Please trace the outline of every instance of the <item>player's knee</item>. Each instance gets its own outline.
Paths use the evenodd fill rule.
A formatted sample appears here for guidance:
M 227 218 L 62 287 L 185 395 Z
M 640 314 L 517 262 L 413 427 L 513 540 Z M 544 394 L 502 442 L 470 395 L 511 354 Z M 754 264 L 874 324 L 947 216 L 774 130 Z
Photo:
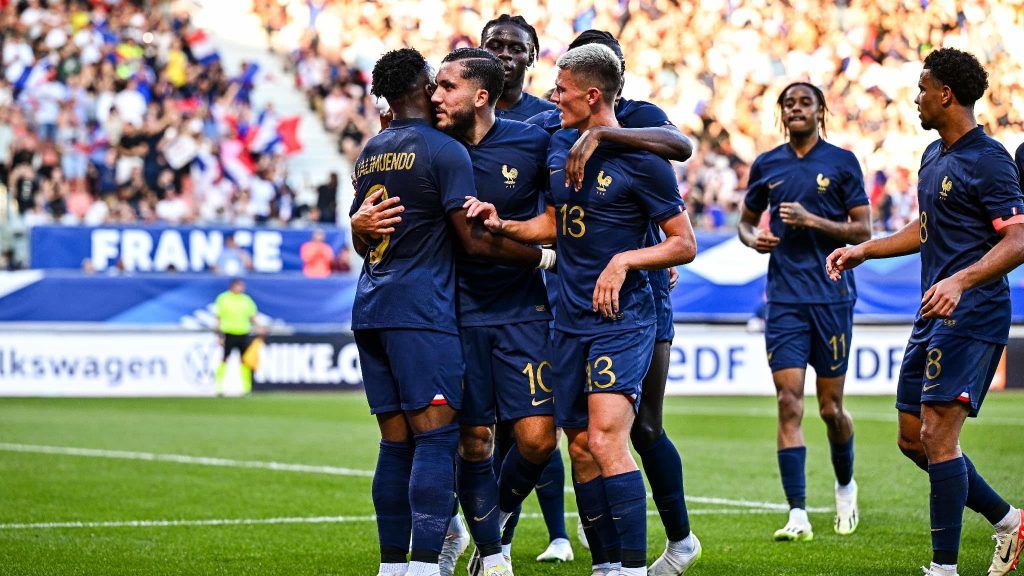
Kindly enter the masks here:
M 463 427 L 460 432 L 459 454 L 466 460 L 477 462 L 490 458 L 493 453 L 494 443 L 494 438 L 493 431 L 488 427 Z
M 788 391 L 783 390 L 778 392 L 777 397 L 780 418 L 784 423 L 794 421 L 799 422 L 803 415 L 803 397 Z
M 842 421 L 844 414 L 841 404 L 835 401 L 828 400 L 821 403 L 819 407 L 819 413 L 822 420 L 829 426 L 837 426 Z
M 927 470 L 927 458 L 924 451 L 920 436 L 908 434 L 901 431 L 898 440 L 898 447 L 905 456 L 923 469 Z
M 553 432 L 549 434 L 535 434 L 528 437 L 517 439 L 517 446 L 519 451 L 525 459 L 531 462 L 538 463 L 545 462 L 550 456 L 557 446 L 555 435 Z
M 591 462 L 593 458 L 591 454 L 588 439 L 585 434 L 579 434 L 569 442 L 568 446 L 570 458 L 573 463 L 587 463 Z
M 658 423 L 641 420 L 637 420 L 630 432 L 630 436 L 633 447 L 637 450 L 641 452 L 653 445 L 661 436 L 662 432 L 662 426 Z

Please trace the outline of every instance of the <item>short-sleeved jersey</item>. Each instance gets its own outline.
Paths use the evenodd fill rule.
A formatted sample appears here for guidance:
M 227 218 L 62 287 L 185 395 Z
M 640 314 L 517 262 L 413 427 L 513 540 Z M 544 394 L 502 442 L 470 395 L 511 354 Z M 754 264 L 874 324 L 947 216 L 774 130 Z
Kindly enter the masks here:
M 645 248 L 651 221 L 660 222 L 684 211 L 670 164 L 654 154 L 606 144 L 600 144 L 585 167 L 583 186 L 578 192 L 565 185 L 564 172 L 567 153 L 579 133 L 565 129 L 553 135 L 548 155 L 550 182 L 548 201 L 556 210 L 558 268 L 561 288 L 556 306 L 555 328 L 568 333 L 591 334 L 630 329 L 655 323 L 656 318 L 652 293 L 646 271 L 629 271 L 619 294 L 620 317 L 615 320 L 606 319 L 592 309 L 592 298 L 597 279 L 615 253 Z
M 1024 203 L 1014 162 L 1004 147 L 977 126 L 944 151 L 941 140 L 931 143 L 922 157 L 918 188 L 922 293 L 938 282 L 979 261 L 1001 239 L 992 222 L 1008 219 L 1024 213 Z M 1006 343 L 1011 319 L 1011 310 L 1008 283 L 1005 276 L 984 285 L 965 291 L 951 317 L 946 319 L 923 319 L 918 315 L 910 342 L 927 340 L 933 333 L 950 333 L 996 343 Z
M 519 101 L 514 105 L 507 109 L 496 109 L 495 113 L 497 117 L 509 120 L 524 121 L 540 113 L 556 109 L 555 104 L 537 97 L 525 92 L 523 92 Z
M 825 262 L 828 255 L 846 243 L 813 229 L 788 226 L 782 222 L 779 205 L 786 202 L 798 202 L 810 213 L 837 222 L 847 222 L 849 209 L 869 204 L 864 188 L 863 175 L 856 157 L 850 152 L 821 140 L 802 158 L 798 157 L 789 144 L 784 144 L 757 157 L 751 168 L 745 204 L 752 212 L 759 213 L 770 208 L 770 230 L 781 241 L 771 252 L 767 281 L 767 297 L 769 302 L 790 303 L 829 303 L 854 301 L 856 297 L 854 274 L 845 271 L 838 282 L 830 281 L 825 272 Z
M 548 182 L 546 159 L 549 135 L 539 128 L 520 122 L 498 118 L 491 129 L 477 145 L 467 147 L 473 166 L 476 196 L 483 201 L 493 203 L 502 218 L 519 221 L 528 220 L 538 214 Z M 551 318 L 541 272 L 537 269 L 498 264 L 488 259 L 472 256 L 456 247 L 459 326 L 484 326 L 536 320 L 547 320 Z
M 393 234 L 386 236 L 372 248 L 365 258 L 357 287 L 352 314 L 352 329 L 419 328 L 456 333 L 455 278 L 452 232 L 447 219 L 448 212 L 462 207 L 466 196 L 474 193 L 472 164 L 465 148 L 455 140 L 432 128 L 423 120 L 394 120 L 387 129 L 371 138 L 355 163 L 356 191 L 350 215 L 354 214 L 365 197 L 379 190 L 384 192 L 382 199 L 398 195 L 405 209 L 400 223 Z
M 251 330 L 251 320 L 257 313 L 257 308 L 251 297 L 244 293 L 235 293 L 229 290 L 222 293 L 215 299 L 215 313 L 219 321 L 219 328 L 222 333 L 233 335 L 247 335 Z

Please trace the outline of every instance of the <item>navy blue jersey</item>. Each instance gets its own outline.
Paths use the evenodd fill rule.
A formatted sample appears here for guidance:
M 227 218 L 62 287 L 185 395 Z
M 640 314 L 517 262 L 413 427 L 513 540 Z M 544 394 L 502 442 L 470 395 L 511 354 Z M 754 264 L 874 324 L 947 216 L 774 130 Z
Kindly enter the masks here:
M 1024 142 L 1017 149 L 1015 153 L 1015 162 L 1019 180 L 1020 187 L 1024 192 Z
M 651 221 L 661 222 L 683 211 L 683 206 L 669 162 L 650 153 L 606 144 L 599 145 L 585 168 L 583 186 L 579 193 L 564 184 L 565 157 L 577 136 L 577 131 L 565 130 L 553 135 L 548 156 L 550 183 L 548 201 L 556 210 L 558 269 L 561 290 L 556 308 L 555 327 L 561 331 L 578 334 L 595 334 L 653 324 L 656 318 L 652 291 L 645 271 L 629 271 L 619 294 L 620 319 L 607 319 L 592 310 L 593 292 L 598 278 L 614 254 L 645 247 Z
M 945 151 L 941 140 L 934 141 L 924 152 L 919 175 L 918 195 L 920 226 L 921 278 L 922 292 L 927 291 L 932 285 L 979 261 L 1000 239 L 994 223 L 1024 213 L 1024 204 L 1014 163 L 1007 150 L 978 127 L 963 136 Z M 950 333 L 996 343 L 1005 343 L 1010 325 L 1011 311 L 1008 283 L 1005 277 L 964 292 L 950 319 L 916 319 L 911 342 L 922 342 L 935 333 Z
M 526 123 L 539 126 L 550 134 L 553 134 L 561 129 L 561 116 L 559 111 L 555 108 L 550 110 L 543 111 L 525 120 Z
M 352 329 L 401 328 L 422 328 L 456 333 L 455 280 L 452 233 L 447 218 L 448 212 L 462 207 L 466 195 L 473 195 L 472 165 L 466 149 L 455 140 L 432 128 L 425 120 L 394 120 L 389 128 L 369 140 L 354 167 L 357 180 L 355 196 L 350 215 L 354 214 L 367 195 L 380 190 L 384 192 L 382 199 L 398 194 L 405 209 L 394 233 L 386 236 L 367 254 L 359 279 L 352 314 Z
M 814 229 L 786 226 L 780 217 L 780 203 L 798 202 L 811 213 L 835 222 L 847 222 L 850 208 L 868 204 L 861 168 L 855 156 L 850 152 L 821 140 L 803 158 L 799 158 L 787 143 L 757 157 L 750 171 L 745 205 L 756 214 L 770 208 L 770 230 L 781 241 L 771 252 L 767 282 L 768 302 L 791 303 L 829 303 L 854 301 L 856 297 L 854 275 L 845 271 L 838 282 L 830 281 L 825 272 L 825 260 L 835 249 L 845 246 L 843 242 Z
M 519 221 L 531 219 L 538 214 L 548 181 L 546 162 L 549 135 L 541 129 L 517 121 L 497 119 L 495 124 L 478 145 L 467 147 L 473 166 L 477 198 L 493 204 L 502 218 Z M 537 269 L 498 264 L 485 258 L 471 256 L 457 248 L 459 326 L 476 326 L 495 325 L 534 320 L 547 320 L 551 318 L 541 272 Z
M 514 105 L 507 109 L 502 109 L 498 108 L 494 111 L 497 117 L 509 120 L 524 121 L 538 114 L 546 111 L 555 110 L 555 104 L 527 93 L 523 92 L 519 101 Z

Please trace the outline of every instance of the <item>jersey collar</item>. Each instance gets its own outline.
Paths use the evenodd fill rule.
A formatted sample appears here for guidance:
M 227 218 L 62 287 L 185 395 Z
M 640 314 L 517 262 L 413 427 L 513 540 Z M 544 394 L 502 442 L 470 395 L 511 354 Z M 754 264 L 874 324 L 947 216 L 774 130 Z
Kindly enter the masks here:
M 944 155 L 953 151 L 961 147 L 965 146 L 984 135 L 984 128 L 980 125 L 977 126 L 963 135 L 956 141 L 952 145 L 947 148 L 941 144 L 941 138 L 940 141 L 940 154 Z

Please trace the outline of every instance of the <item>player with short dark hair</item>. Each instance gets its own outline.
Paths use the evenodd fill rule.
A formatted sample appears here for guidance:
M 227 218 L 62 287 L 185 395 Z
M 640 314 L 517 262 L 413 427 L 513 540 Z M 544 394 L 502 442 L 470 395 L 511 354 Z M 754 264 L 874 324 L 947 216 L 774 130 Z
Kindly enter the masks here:
M 655 343 L 651 363 L 643 382 L 644 392 L 631 434 L 631 440 L 640 457 L 667 536 L 666 550 L 651 567 L 651 576 L 669 576 L 682 574 L 699 559 L 701 552 L 700 542 L 691 532 L 685 500 L 682 460 L 678 451 L 663 427 L 663 404 L 674 331 L 673 312 L 670 294 L 678 275 L 673 268 L 647 271 L 654 298 L 657 315 Z M 653 153 L 667 160 L 686 161 L 692 153 L 692 145 L 658 106 L 647 102 L 621 98 L 621 85 L 615 103 L 615 113 L 619 126 L 596 126 L 585 132 L 573 145 L 568 154 L 565 178 L 575 186 L 581 182 L 583 171 L 590 157 L 602 141 Z M 591 44 L 603 45 L 613 51 L 619 59 L 624 75 L 625 63 L 621 47 L 611 33 L 592 29 L 582 32 L 570 45 L 570 49 Z M 560 129 L 561 117 L 558 110 L 537 115 L 527 121 L 552 132 Z M 590 542 L 600 537 L 591 529 L 580 537 L 590 549 L 596 565 L 601 566 L 607 563 L 602 544 L 590 546 Z M 651 222 L 646 245 L 657 245 L 663 237 L 657 222 Z
M 372 94 L 386 99 L 395 117 L 387 129 L 370 139 L 355 165 L 356 193 L 350 214 L 353 218 L 353 246 L 365 259 L 356 290 L 352 321 L 368 402 L 383 435 L 372 490 L 381 548 L 380 574 L 438 575 L 438 559 L 450 515 L 454 485 L 454 458 L 458 440 L 457 411 L 462 402 L 463 357 L 457 329 L 455 293 L 454 236 L 470 254 L 498 258 L 523 266 L 537 265 L 541 251 L 490 234 L 469 222 L 461 205 L 472 191 L 472 165 L 464 146 L 430 126 L 432 73 L 424 58 L 412 48 L 387 52 L 374 66 Z M 372 230 L 357 225 L 378 200 L 394 199 L 399 191 L 407 196 L 398 216 L 374 222 Z
M 460 335 L 466 360 L 463 409 L 460 413 L 459 497 L 478 550 L 470 561 L 470 574 L 511 574 L 511 567 L 501 543 L 501 526 L 532 490 L 555 447 L 552 391 L 544 383 L 545 371 L 550 379 L 550 352 L 548 344 L 548 323 L 551 318 L 541 272 L 537 267 L 509 266 L 457 251 L 458 303 Z M 501 61 L 485 50 L 465 47 L 446 55 L 438 72 L 433 97 L 438 128 L 466 145 L 473 164 L 476 198 L 494 204 L 518 219 L 530 219 L 538 213 L 542 193 L 547 184 L 546 157 L 549 135 L 538 127 L 495 117 L 494 104 L 504 82 Z M 512 424 L 516 441 L 502 463 L 499 482 L 494 475 L 494 427 L 497 422 Z
M 1024 540 L 1021 511 L 1012 507 L 986 483 L 958 443 L 965 420 L 978 414 L 1007 340 L 1011 318 L 1011 303 L 1006 275 L 1024 261 L 1024 202 L 1013 160 L 1003 146 L 988 136 L 975 120 L 974 105 L 987 88 L 987 73 L 973 55 L 950 47 L 931 52 L 925 59 L 916 100 L 923 129 L 938 131 L 940 139 L 929 145 L 922 156 L 918 189 L 919 217 L 893 235 L 833 251 L 826 261 L 830 278 L 840 282 L 845 273 L 866 260 L 921 253 L 922 302 L 904 357 L 898 384 L 896 407 L 899 411 L 899 446 L 906 456 L 929 474 L 932 561 L 926 576 L 956 576 L 964 507 L 980 512 L 995 528 L 995 551 L 988 576 L 1004 576 L 1016 567 Z
M 486 23 L 481 32 L 480 46 L 499 59 L 504 71 L 504 85 L 495 112 L 498 118 L 523 121 L 539 113 L 555 109 L 555 104 L 524 91 L 527 70 L 534 65 L 540 48 L 536 30 L 521 16 L 502 15 Z M 565 527 L 564 487 L 565 475 L 561 451 L 557 447 L 552 453 L 537 486 L 536 493 L 549 535 L 549 546 L 537 557 L 538 561 L 560 562 L 573 560 L 573 553 Z M 495 431 L 495 464 L 498 471 L 505 455 L 515 441 L 510 423 L 499 422 Z M 502 536 L 503 548 L 508 555 L 518 520 L 518 510 L 506 521 Z M 550 304 L 557 299 L 557 280 L 551 270 L 544 275 Z
M 806 369 L 809 363 L 815 370 L 819 413 L 826 426 L 836 480 L 835 488 L 836 510 L 834 529 L 838 534 L 852 534 L 858 526 L 857 485 L 853 478 L 853 421 L 844 406 L 844 384 L 852 342 L 853 309 L 857 294 L 852 274 L 844 275 L 841 282 L 831 283 L 820 273 L 826 257 L 839 247 L 869 240 L 871 232 L 871 214 L 859 162 L 852 153 L 824 141 L 827 106 L 822 90 L 805 82 L 795 82 L 783 89 L 777 100 L 783 132 L 788 142 L 758 156 L 750 170 L 748 190 L 737 231 L 744 244 L 758 252 L 771 254 L 768 271 L 765 342 L 778 402 L 777 456 L 782 483 L 790 508 L 788 523 L 773 535 L 776 541 L 806 541 L 814 538 L 806 510 L 805 445 L 802 428 Z M 771 216 L 769 229 L 758 229 L 759 219 L 767 208 Z
M 601 542 L 621 553 L 621 574 L 646 574 L 646 500 L 643 479 L 629 451 L 629 433 L 641 395 L 641 383 L 649 365 L 654 341 L 656 314 L 646 271 L 689 262 L 697 250 L 670 165 L 656 156 L 617 146 L 601 146 L 595 153 L 579 190 L 567 187 L 563 174 L 567 153 L 580 132 L 596 126 L 616 126 L 613 108 L 622 74 L 618 58 L 604 46 L 583 46 L 565 53 L 558 61 L 559 74 L 553 99 L 559 108 L 565 130 L 554 134 L 548 154 L 551 190 L 545 213 L 529 221 L 502 220 L 493 205 L 471 200 L 469 214 L 480 217 L 488 228 L 524 242 L 554 242 L 559 254 L 560 301 L 556 308 L 554 349 L 555 367 L 556 421 L 569 437 L 577 499 L 582 519 L 602 534 Z M 660 221 L 667 239 L 654 247 L 645 247 L 645 234 L 650 220 Z

